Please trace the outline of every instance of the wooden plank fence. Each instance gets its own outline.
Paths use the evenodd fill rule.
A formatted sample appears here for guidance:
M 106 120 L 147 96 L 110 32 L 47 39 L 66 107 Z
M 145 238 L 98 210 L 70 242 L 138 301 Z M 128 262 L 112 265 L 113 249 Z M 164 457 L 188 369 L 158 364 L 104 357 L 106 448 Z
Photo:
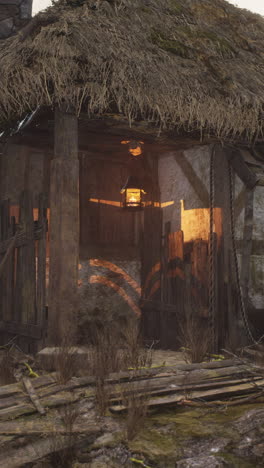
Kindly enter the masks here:
M 16 337 L 16 342 L 25 352 L 34 352 L 40 347 L 44 338 L 46 326 L 46 244 L 47 222 L 47 211 L 43 195 L 39 195 L 38 206 L 38 220 L 34 221 L 33 214 L 33 198 L 31 192 L 25 191 L 21 194 L 19 206 L 19 219 L 10 216 L 10 200 L 1 202 L 0 207 L 0 334 L 1 344 L 4 344 L 13 337 Z
M 191 242 L 184 242 L 184 231 L 170 232 L 170 223 L 167 223 L 161 251 L 161 261 L 159 275 L 161 279 L 161 289 L 160 294 L 161 300 L 151 296 L 152 283 L 148 275 L 147 289 L 143 284 L 145 295 L 141 303 L 143 333 L 146 340 L 153 341 L 158 341 L 160 347 L 164 349 L 178 349 L 183 344 L 179 338 L 182 333 L 181 329 L 184 319 L 193 315 L 204 329 L 209 326 L 209 286 L 210 282 L 209 261 L 209 242 L 201 239 L 197 239 Z M 217 242 L 217 234 L 214 233 L 215 249 L 216 253 L 215 260 L 215 318 L 214 323 L 217 345 L 221 342 L 223 333 L 222 327 L 219 323 L 219 304 L 221 304 L 223 291 L 218 276 L 218 270 L 222 264 L 221 260 L 222 256 L 221 241 Z M 153 275 L 153 283 L 156 277 Z

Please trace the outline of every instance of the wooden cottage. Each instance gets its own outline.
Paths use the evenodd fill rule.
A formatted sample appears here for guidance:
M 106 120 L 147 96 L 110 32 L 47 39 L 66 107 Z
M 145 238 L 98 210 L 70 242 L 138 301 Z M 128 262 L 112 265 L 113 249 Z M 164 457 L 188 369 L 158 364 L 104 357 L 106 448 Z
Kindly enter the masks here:
M 213 351 L 229 343 L 234 347 L 258 340 L 264 332 L 264 240 L 264 173 L 264 109 L 264 20 L 258 15 L 237 8 L 222 0 L 61 0 L 0 41 L 0 182 L 1 217 L 0 244 L 0 325 L 2 342 L 17 335 L 22 346 L 32 351 L 46 343 L 51 344 L 77 334 L 79 342 L 88 342 L 91 322 L 121 322 L 132 316 L 141 318 L 145 338 L 165 348 L 179 348 L 181 328 L 189 323 L 206 333 Z

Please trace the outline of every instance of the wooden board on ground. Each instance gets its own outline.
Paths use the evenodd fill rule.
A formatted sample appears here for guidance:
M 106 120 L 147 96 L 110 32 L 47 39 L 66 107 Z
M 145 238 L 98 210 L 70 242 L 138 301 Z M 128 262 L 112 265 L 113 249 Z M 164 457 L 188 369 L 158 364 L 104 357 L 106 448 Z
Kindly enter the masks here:
M 140 397 L 145 394 L 155 400 L 154 406 L 159 406 L 176 403 L 182 400 L 185 394 L 192 395 L 193 400 L 197 394 L 202 398 L 222 398 L 229 394 L 227 389 L 231 388 L 231 395 L 249 393 L 263 387 L 263 373 L 255 366 L 236 360 L 228 360 L 197 364 L 182 364 L 173 366 L 134 370 L 112 374 L 105 380 L 106 389 L 112 401 L 111 406 L 114 402 L 119 403 L 123 396 L 135 393 Z M 8 420 L 20 417 L 24 415 L 38 412 L 43 416 L 47 408 L 57 407 L 87 398 L 94 400 L 96 380 L 95 376 L 89 376 L 73 378 L 64 385 L 58 384 L 56 380 L 56 373 L 29 380 L 24 378 L 23 383 L 12 384 L 0 388 L 0 421 Z M 157 404 L 155 397 L 160 397 Z M 118 412 L 117 407 L 113 411 Z

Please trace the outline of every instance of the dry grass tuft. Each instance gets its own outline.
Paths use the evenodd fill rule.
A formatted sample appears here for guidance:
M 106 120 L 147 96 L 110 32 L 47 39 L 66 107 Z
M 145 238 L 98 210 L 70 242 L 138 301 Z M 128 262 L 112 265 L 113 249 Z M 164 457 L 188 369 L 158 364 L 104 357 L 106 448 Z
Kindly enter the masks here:
M 64 384 L 68 381 L 74 376 L 76 375 L 78 369 L 77 356 L 75 348 L 65 343 L 64 343 L 59 347 L 57 348 L 54 360 L 55 368 L 57 375 L 57 380 L 59 384 Z
M 205 322 L 199 317 L 192 314 L 191 316 L 187 317 L 179 324 L 180 334 L 179 338 L 182 345 L 182 350 L 184 354 L 185 359 L 187 362 L 196 363 L 202 362 L 207 359 L 207 357 L 210 352 L 210 336 L 209 329 Z
M 124 348 L 123 351 L 123 365 L 125 369 L 130 369 L 128 368 L 137 369 L 143 367 L 151 367 L 153 355 L 152 354 L 152 348 L 147 348 L 143 346 L 139 325 L 138 321 L 133 320 L 124 328 L 123 333 Z
M 59 412 L 60 418 L 62 422 L 65 429 L 65 435 L 59 435 L 55 433 L 52 442 L 51 449 L 51 453 L 49 457 L 49 461 L 52 466 L 59 468 L 71 468 L 76 457 L 76 452 L 75 447 L 77 439 L 77 436 L 74 432 L 74 426 L 80 414 L 78 407 L 71 402 L 62 407 Z M 65 445 L 65 439 L 68 442 Z
M 128 441 L 133 440 L 140 432 L 144 427 L 145 420 L 147 415 L 149 395 L 148 397 L 148 385 L 146 384 L 144 388 L 138 385 L 138 382 L 134 382 L 132 385 L 130 382 L 129 386 L 123 385 L 121 390 L 122 400 L 122 404 L 126 406 L 127 410 L 125 419 L 126 437 Z
M 93 333 L 94 342 L 94 346 L 90 353 L 88 365 L 92 374 L 96 376 L 96 402 L 100 415 L 105 415 L 109 401 L 109 392 L 106 380 L 110 373 L 130 369 L 135 370 L 141 367 L 150 367 L 152 363 L 152 350 L 144 348 L 141 341 L 139 329 L 139 323 L 133 320 L 125 325 L 122 329 L 118 329 L 114 326 L 101 327 Z

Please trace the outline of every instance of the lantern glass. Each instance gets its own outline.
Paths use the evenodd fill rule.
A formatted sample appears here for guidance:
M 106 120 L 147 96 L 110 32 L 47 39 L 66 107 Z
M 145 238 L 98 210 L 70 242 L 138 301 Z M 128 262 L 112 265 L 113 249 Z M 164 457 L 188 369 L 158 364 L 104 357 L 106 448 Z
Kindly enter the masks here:
M 122 205 L 123 207 L 128 209 L 135 210 L 142 209 L 144 205 L 143 201 L 143 197 L 146 193 L 144 190 L 140 181 L 137 177 L 133 176 L 129 176 L 125 185 L 122 189 L 121 191 L 122 197 Z
M 141 207 L 141 201 L 142 203 L 141 196 L 141 190 L 136 188 L 128 188 L 126 191 L 126 196 L 125 194 L 126 200 L 126 206 L 129 207 Z

